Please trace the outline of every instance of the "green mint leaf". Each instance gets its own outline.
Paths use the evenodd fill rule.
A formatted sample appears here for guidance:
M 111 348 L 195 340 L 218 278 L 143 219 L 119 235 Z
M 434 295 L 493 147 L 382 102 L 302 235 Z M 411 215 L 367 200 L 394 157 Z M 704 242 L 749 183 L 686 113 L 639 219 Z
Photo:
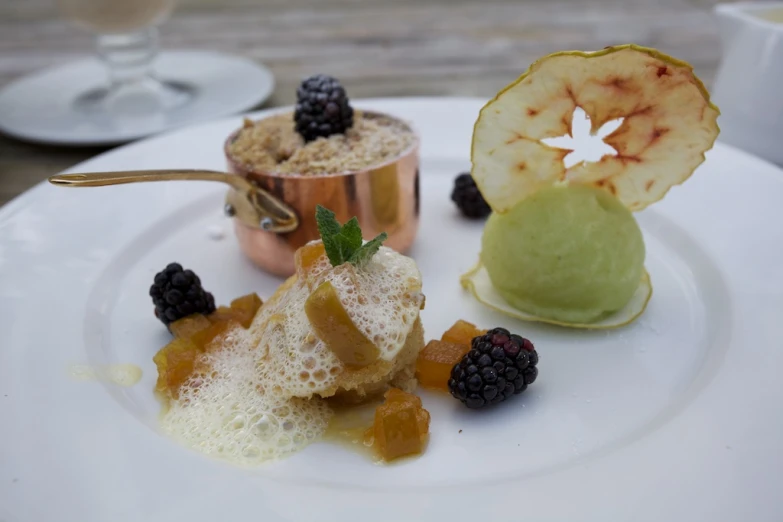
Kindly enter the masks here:
M 334 260 L 329 256 L 333 266 L 337 266 L 346 262 L 350 259 L 355 250 L 354 245 L 343 235 L 332 236 L 334 255 Z M 339 260 L 335 265 L 334 261 L 338 261 Z
M 340 233 L 342 228 L 337 220 L 334 212 L 319 205 L 316 205 L 316 223 L 323 242 L 326 254 L 333 266 L 338 266 L 346 261 L 341 243 L 336 238 Z
M 348 221 L 345 225 L 341 226 L 337 220 L 334 212 L 319 205 L 316 208 L 316 220 L 319 232 L 321 236 L 327 256 L 333 266 L 338 266 L 348 261 L 362 245 L 362 235 L 357 218 L 355 217 Z
M 328 236 L 333 236 L 340 233 L 341 227 L 334 212 L 319 205 L 316 205 L 316 221 L 318 229 L 323 240 Z
M 360 265 L 370 260 L 378 251 L 383 242 L 387 239 L 388 235 L 384 232 L 383 232 L 354 251 L 348 261 L 355 265 Z
M 352 253 L 362 247 L 363 239 L 362 234 L 357 217 L 354 217 L 343 225 L 339 235 L 344 238 L 345 238 L 346 244 L 350 246 Z
M 346 261 L 343 257 L 342 249 L 335 238 L 335 236 L 322 235 L 322 239 L 327 256 L 332 266 L 338 266 Z
M 352 256 L 362 245 L 362 235 L 357 218 L 354 217 L 344 225 L 341 228 L 338 234 L 332 236 L 332 243 L 331 247 L 334 254 L 334 259 L 328 254 L 333 266 L 337 266 L 350 260 Z M 335 265 L 335 261 L 340 261 L 336 264 Z

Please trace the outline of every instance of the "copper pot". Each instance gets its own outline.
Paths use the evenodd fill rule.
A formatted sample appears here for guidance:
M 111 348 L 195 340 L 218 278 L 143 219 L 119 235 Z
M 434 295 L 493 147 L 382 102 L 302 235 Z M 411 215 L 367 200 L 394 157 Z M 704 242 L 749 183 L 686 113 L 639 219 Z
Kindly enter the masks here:
M 226 197 L 225 212 L 233 218 L 237 238 L 244 253 L 261 268 L 275 275 L 286 276 L 294 274 L 294 253 L 301 246 L 320 237 L 314 217 L 317 203 L 334 211 L 338 220 L 345 222 L 356 215 L 366 240 L 384 232 L 388 234 L 386 245 L 402 253 L 407 252 L 415 238 L 419 223 L 419 142 L 416 136 L 411 146 L 394 159 L 366 170 L 322 175 L 277 174 L 247 168 L 231 158 L 227 148 L 240 131 L 235 131 L 225 143 L 224 148 L 230 173 L 204 170 L 182 169 L 84 173 L 51 176 L 48 181 L 56 186 L 77 187 L 97 187 L 141 182 L 198 180 L 222 182 L 232 187 Z
M 369 239 L 384 231 L 388 234 L 386 245 L 402 253 L 406 252 L 414 241 L 419 225 L 419 141 L 417 136 L 413 144 L 394 159 L 366 170 L 322 175 L 278 174 L 250 168 L 231 157 L 229 147 L 241 129 L 230 135 L 224 146 L 229 172 L 241 176 L 283 203 L 295 213 L 299 224 L 293 231 L 280 233 L 249 226 L 239 219 L 234 222 L 235 230 L 241 249 L 258 266 L 274 275 L 287 276 L 294 272 L 294 253 L 301 246 L 320 237 L 315 220 L 315 207 L 319 204 L 333 211 L 340 223 L 357 216 L 365 239 Z

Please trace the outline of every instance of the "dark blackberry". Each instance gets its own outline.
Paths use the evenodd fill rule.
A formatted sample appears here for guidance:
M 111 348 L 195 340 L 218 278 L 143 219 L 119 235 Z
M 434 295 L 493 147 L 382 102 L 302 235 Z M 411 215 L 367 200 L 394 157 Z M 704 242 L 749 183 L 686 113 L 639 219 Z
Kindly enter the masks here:
M 470 408 L 476 409 L 501 402 L 516 394 L 521 393 L 536 380 L 537 372 L 538 355 L 530 341 L 503 328 L 495 328 L 483 335 L 473 339 L 471 349 L 452 370 L 448 386 L 452 395 Z
M 451 195 L 452 200 L 466 217 L 477 219 L 486 217 L 491 213 L 491 209 L 484 199 L 475 182 L 470 173 L 461 173 L 455 178 L 454 185 Z
M 308 78 L 303 81 L 297 91 L 297 101 L 294 114 L 295 126 L 297 132 L 303 137 L 306 142 L 312 141 L 319 137 L 327 137 L 334 134 L 344 134 L 346 130 L 353 126 L 353 118 L 354 112 L 344 89 L 338 80 L 332 77 L 319 74 Z
M 155 316 L 168 327 L 170 323 L 187 316 L 198 313 L 208 315 L 215 311 L 215 305 L 213 295 L 205 291 L 198 276 L 191 270 L 184 270 L 179 263 L 171 263 L 163 270 L 155 275 L 154 282 L 149 291 L 155 306 Z

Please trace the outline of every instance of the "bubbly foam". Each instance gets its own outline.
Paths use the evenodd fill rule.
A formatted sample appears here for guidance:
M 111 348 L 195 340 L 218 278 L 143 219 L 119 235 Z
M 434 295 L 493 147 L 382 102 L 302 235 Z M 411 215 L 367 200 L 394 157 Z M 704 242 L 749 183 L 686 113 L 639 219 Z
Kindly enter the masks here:
M 392 361 L 404 346 L 408 335 L 413 328 L 424 300 L 420 273 L 414 260 L 383 246 L 374 257 L 360 268 L 345 264 L 333 268 L 324 254 L 305 273 L 301 270 L 260 311 L 250 328 L 251 336 L 260 340 L 259 349 L 267 355 L 261 369 L 264 381 L 273 387 L 274 391 L 285 396 L 308 397 L 334 388 L 344 367 L 339 359 L 314 333 L 305 312 L 305 302 L 314 289 L 326 281 L 331 282 L 348 314 L 361 332 L 379 348 L 381 360 Z
M 332 413 L 322 399 L 307 400 L 290 398 L 267 391 L 261 373 L 257 371 L 262 356 L 245 330 L 238 328 L 229 332 L 223 339 L 220 349 L 203 355 L 202 361 L 206 370 L 193 376 L 181 387 L 179 398 L 171 402 L 162 419 L 162 429 L 180 443 L 206 454 L 242 465 L 255 465 L 271 459 L 281 458 L 302 448 L 323 434 Z
M 346 264 L 333 268 L 324 254 L 309 269 L 288 280 L 262 307 L 248 330 L 236 327 L 214 341 L 218 347 L 202 355 L 196 366 L 199 370 L 181 386 L 178 399 L 172 399 L 162 419 L 162 429 L 175 440 L 198 451 L 242 465 L 254 465 L 267 460 L 283 457 L 302 448 L 323 434 L 331 415 L 330 407 L 318 395 L 330 390 L 333 394 L 344 368 L 341 362 L 313 332 L 304 309 L 305 302 L 315 288 L 327 280 L 332 283 L 344 307 L 356 325 L 379 348 L 382 361 L 392 361 L 399 354 L 415 324 L 424 300 L 421 290 L 421 277 L 414 261 L 383 246 L 374 258 L 359 268 Z

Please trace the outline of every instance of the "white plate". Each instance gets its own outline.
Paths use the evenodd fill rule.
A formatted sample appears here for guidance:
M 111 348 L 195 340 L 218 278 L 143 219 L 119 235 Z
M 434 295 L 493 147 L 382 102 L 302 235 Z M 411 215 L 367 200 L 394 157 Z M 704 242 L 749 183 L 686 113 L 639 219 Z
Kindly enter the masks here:
M 157 432 L 158 406 L 151 391 L 157 374 L 150 358 L 168 337 L 154 317 L 147 291 L 154 273 L 173 259 L 195 269 L 220 303 L 253 289 L 268 297 L 279 281 L 254 269 L 239 251 L 228 223 L 221 215 L 223 186 L 196 182 L 71 190 L 40 185 L 0 211 L 0 521 L 19 522 L 51 520 L 81 522 L 258 520 L 275 521 L 528 520 L 542 521 L 783 520 L 783 450 L 783 387 L 780 383 L 783 329 L 783 171 L 719 143 L 693 178 L 638 216 L 648 246 L 647 266 L 656 289 L 646 313 L 630 327 L 610 332 L 584 332 L 516 322 L 482 307 L 461 290 L 458 277 L 476 261 L 482 224 L 461 219 L 448 198 L 454 174 L 467 168 L 471 127 L 482 102 L 474 99 L 401 99 L 357 104 L 408 118 L 422 134 L 422 229 L 412 252 L 424 275 L 427 308 L 422 315 L 429 338 L 438 336 L 458 317 L 489 327 L 502 324 L 533 339 L 541 355 L 539 380 L 519 397 L 489 412 L 471 412 L 446 395 L 422 394 L 432 417 L 432 438 L 425 456 L 385 468 L 336 446 L 316 443 L 294 457 L 254 470 L 240 470 L 177 445 Z M 185 167 L 223 168 L 222 141 L 241 121 L 236 118 L 194 127 L 126 146 L 79 165 L 74 171 Z M 132 388 L 72 380 L 67 372 L 71 364 L 135 363 L 144 369 L 143 380 Z
M 118 118 L 87 114 L 76 109 L 73 102 L 78 96 L 91 89 L 103 86 L 107 81 L 107 69 L 95 58 L 85 59 L 41 71 L 13 82 L 0 91 L 0 131 L 23 140 L 62 145 L 108 145 L 126 142 L 176 128 L 234 114 L 251 109 L 266 100 L 274 90 L 274 76 L 265 66 L 237 56 L 205 51 L 167 51 L 158 56 L 154 64 L 154 70 L 161 79 L 175 81 L 186 85 L 193 90 L 193 98 L 189 103 L 166 113 Z

